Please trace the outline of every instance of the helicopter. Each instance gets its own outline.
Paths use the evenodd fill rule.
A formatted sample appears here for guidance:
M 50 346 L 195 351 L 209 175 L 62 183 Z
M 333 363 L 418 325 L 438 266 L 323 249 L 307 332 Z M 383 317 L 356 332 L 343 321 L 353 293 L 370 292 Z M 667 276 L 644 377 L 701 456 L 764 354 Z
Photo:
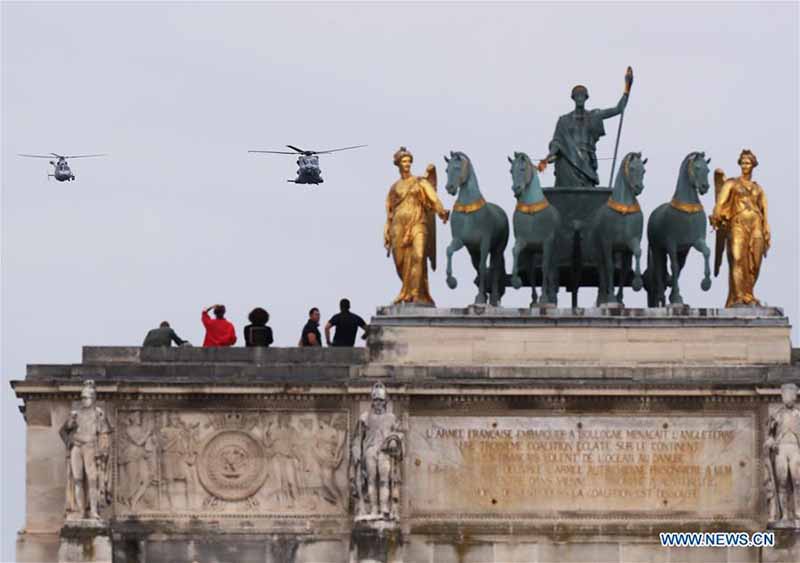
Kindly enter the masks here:
M 50 160 L 49 163 L 54 166 L 54 170 L 53 174 L 47 173 L 48 178 L 53 177 L 60 182 L 75 180 L 75 176 L 72 172 L 67 161 L 68 158 L 81 158 L 106 156 L 106 154 L 72 155 L 60 155 L 55 153 L 51 153 L 47 155 L 19 154 L 18 156 L 36 158 L 51 158 L 56 157 L 58 161 Z
M 293 180 L 287 180 L 287 182 L 299 184 L 309 184 L 318 185 L 324 181 L 321 176 L 321 172 L 318 155 L 365 147 L 368 145 L 359 145 L 320 151 L 305 150 L 291 145 L 285 145 L 295 152 L 283 151 L 253 150 L 247 152 L 252 153 L 282 154 L 291 155 L 298 155 L 297 160 L 298 169 L 297 174 L 297 178 Z

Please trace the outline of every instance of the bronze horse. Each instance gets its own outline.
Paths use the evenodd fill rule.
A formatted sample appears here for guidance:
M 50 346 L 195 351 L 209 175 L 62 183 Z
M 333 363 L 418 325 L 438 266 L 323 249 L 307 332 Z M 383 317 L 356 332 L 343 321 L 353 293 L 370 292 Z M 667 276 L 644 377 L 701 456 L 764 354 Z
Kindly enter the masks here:
M 446 189 L 448 193 L 457 197 L 450 216 L 452 241 L 447 248 L 447 262 L 446 273 L 448 286 L 453 290 L 457 285 L 457 280 L 452 274 L 452 255 L 465 246 L 469 252 L 473 265 L 478 274 L 477 282 L 478 292 L 474 304 L 486 304 L 488 293 L 490 305 L 498 306 L 505 290 L 505 271 L 504 252 L 509 238 L 509 225 L 507 216 L 504 210 L 495 204 L 486 202 L 481 194 L 473 166 L 465 153 L 451 151 L 450 157 L 444 156 L 447 166 L 447 180 Z
M 624 281 L 621 275 L 618 296 L 614 296 L 614 280 L 615 264 L 629 264 L 631 256 L 635 259 L 634 277 L 632 283 L 633 291 L 639 291 L 643 285 L 640 264 L 641 250 L 640 246 L 643 228 L 643 215 L 636 198 L 643 190 L 646 159 L 642 160 L 641 153 L 631 152 L 622 159 L 620 172 L 617 176 L 612 193 L 606 204 L 595 211 L 589 221 L 590 242 L 595 253 L 599 279 L 598 288 L 597 305 L 620 304 Z
M 699 197 L 707 192 L 709 188 L 708 178 L 710 158 L 706 160 L 704 152 L 692 152 L 685 157 L 681 164 L 676 188 L 672 200 L 657 207 L 650 216 L 647 225 L 648 247 L 648 268 L 645 274 L 648 292 L 648 307 L 665 306 L 665 287 L 671 286 L 669 304 L 683 304 L 678 282 L 690 248 L 694 248 L 703 254 L 704 262 L 704 277 L 701 283 L 701 290 L 708 291 L 711 285 L 709 257 L 710 251 L 705 241 L 707 221 L 705 212 Z M 667 271 L 667 256 L 670 262 L 669 275 Z
M 518 290 L 523 282 L 519 272 L 525 273 L 532 290 L 532 298 L 531 305 L 553 305 L 557 304 L 558 280 L 558 261 L 556 239 L 561 223 L 561 216 L 557 209 L 550 205 L 542 190 L 536 167 L 525 153 L 515 151 L 513 160 L 508 158 L 511 165 L 512 189 L 517 202 L 513 218 L 515 242 L 513 249 L 513 265 L 511 275 L 511 285 Z M 541 299 L 537 299 L 535 269 L 536 257 L 541 257 L 542 280 Z

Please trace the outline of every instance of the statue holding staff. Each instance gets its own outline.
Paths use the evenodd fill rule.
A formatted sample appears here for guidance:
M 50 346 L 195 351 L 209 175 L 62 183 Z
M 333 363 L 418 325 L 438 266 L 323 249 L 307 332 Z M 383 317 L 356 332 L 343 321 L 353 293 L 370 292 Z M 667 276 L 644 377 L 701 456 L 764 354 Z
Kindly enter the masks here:
M 597 172 L 596 146 L 599 139 L 605 135 L 603 120 L 622 114 L 626 108 L 633 80 L 633 71 L 629 66 L 625 76 L 624 93 L 616 106 L 608 109 L 586 109 L 585 104 L 589 97 L 588 89 L 582 85 L 578 85 L 573 88 L 571 96 L 576 108 L 571 112 L 559 117 L 552 140 L 549 145 L 549 152 L 546 158 L 539 161 L 538 170 L 543 172 L 548 163 L 555 163 L 555 187 L 596 187 L 600 182 Z
M 436 262 L 435 213 L 446 224 L 449 214 L 436 194 L 436 170 L 432 163 L 428 165 L 425 178 L 411 175 L 411 165 L 414 157 L 405 147 L 401 147 L 394 155 L 394 164 L 399 168 L 400 178 L 390 188 L 386 201 L 387 218 L 384 229 L 384 245 L 388 253 L 393 256 L 397 272 L 403 286 L 393 303 L 407 303 L 427 305 L 435 305 L 429 291 L 427 267 L 426 261 L 430 260 L 431 267 L 435 270 Z
M 747 149 L 743 149 L 738 161 L 742 173 L 740 177 L 726 179 L 721 169 L 715 170 L 716 203 L 713 213 L 709 219 L 712 226 L 717 229 L 717 236 L 715 263 L 715 277 L 719 274 L 723 251 L 727 246 L 727 253 L 729 269 L 729 291 L 725 307 L 750 305 L 759 307 L 760 303 L 753 293 L 760 270 L 762 258 L 766 257 L 770 244 L 770 231 L 767 219 L 767 201 L 764 191 L 758 183 L 752 180 L 752 171 L 758 164 L 757 156 Z

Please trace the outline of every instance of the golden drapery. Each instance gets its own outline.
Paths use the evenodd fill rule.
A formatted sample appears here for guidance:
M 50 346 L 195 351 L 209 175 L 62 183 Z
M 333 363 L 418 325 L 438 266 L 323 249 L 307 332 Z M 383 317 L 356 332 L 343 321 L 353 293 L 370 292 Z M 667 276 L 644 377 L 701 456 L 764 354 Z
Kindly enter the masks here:
M 761 305 L 754 295 L 754 289 L 760 270 L 762 259 L 766 254 L 769 247 L 770 234 L 767 219 L 767 205 L 764 190 L 754 181 L 745 179 L 741 177 L 725 179 L 721 169 L 714 172 L 717 188 L 717 199 L 714 211 L 710 219 L 712 225 L 718 228 L 718 235 L 726 248 L 729 268 L 729 291 L 725 307 L 740 305 Z M 721 243 L 718 247 L 718 253 L 722 250 Z
M 410 303 L 435 305 L 429 291 L 427 267 L 426 261 L 430 259 L 432 268 L 435 269 L 435 213 L 444 219 L 448 216 L 436 192 L 436 175 L 434 166 L 429 164 L 426 177 L 410 176 L 399 180 L 392 185 L 387 196 L 386 205 L 387 219 L 384 232 L 385 242 L 393 257 L 398 275 L 402 283 L 402 288 L 393 303 Z

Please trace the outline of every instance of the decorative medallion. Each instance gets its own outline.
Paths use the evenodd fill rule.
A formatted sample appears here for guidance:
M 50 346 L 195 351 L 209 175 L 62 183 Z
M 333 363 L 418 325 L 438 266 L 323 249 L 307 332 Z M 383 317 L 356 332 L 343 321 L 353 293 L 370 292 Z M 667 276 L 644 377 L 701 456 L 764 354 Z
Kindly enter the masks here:
M 239 501 L 251 497 L 262 487 L 267 477 L 267 466 L 263 448 L 256 439 L 245 432 L 237 430 L 224 430 L 211 437 L 204 447 L 200 455 L 198 471 L 200 482 L 207 491 L 219 499 L 230 501 Z

